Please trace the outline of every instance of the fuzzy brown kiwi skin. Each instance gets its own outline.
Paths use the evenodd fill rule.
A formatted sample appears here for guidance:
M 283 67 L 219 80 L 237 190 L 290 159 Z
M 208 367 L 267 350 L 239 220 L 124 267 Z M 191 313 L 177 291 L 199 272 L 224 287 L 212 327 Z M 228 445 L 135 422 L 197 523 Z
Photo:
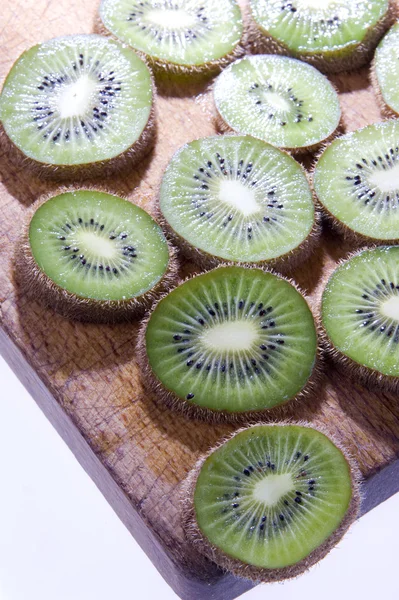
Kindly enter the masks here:
M 29 240 L 29 231 L 31 220 L 37 209 L 49 199 L 61 193 L 76 191 L 77 187 L 67 187 L 43 196 L 36 201 L 28 210 L 21 235 L 15 246 L 14 261 L 14 270 L 16 281 L 30 298 L 38 301 L 69 319 L 97 323 L 114 323 L 140 319 L 159 297 L 174 286 L 177 280 L 177 274 L 179 265 L 174 247 L 167 241 L 169 256 L 169 262 L 167 270 L 161 280 L 150 290 L 146 292 L 141 296 L 119 301 L 115 300 L 98 300 L 81 297 L 62 288 L 55 283 L 40 269 L 33 256 Z M 106 191 L 103 189 L 95 189 L 84 188 L 85 191 Z M 107 189 L 106 193 L 110 193 Z
M 157 221 L 161 224 L 162 228 L 167 231 L 172 241 L 182 252 L 188 259 L 196 263 L 203 269 L 211 269 L 219 265 L 229 263 L 239 266 L 243 264 L 247 265 L 270 268 L 285 274 L 289 274 L 293 270 L 308 259 L 319 244 L 321 233 L 321 214 L 320 207 L 310 181 L 309 175 L 302 165 L 300 165 L 303 173 L 307 179 L 312 192 L 312 199 L 315 206 L 314 222 L 311 230 L 305 239 L 295 248 L 285 254 L 273 259 L 251 263 L 222 258 L 211 254 L 191 244 L 177 232 L 173 228 L 166 219 L 163 214 L 160 207 L 160 185 L 158 191 L 158 201 L 155 208 Z
M 115 174 L 122 173 L 139 163 L 152 149 L 156 140 L 156 115 L 154 103 L 156 92 L 155 86 L 151 74 L 152 96 L 153 100 L 147 124 L 138 139 L 128 148 L 120 154 L 110 159 L 89 163 L 73 165 L 57 165 L 41 162 L 29 157 L 13 143 L 0 121 L 0 146 L 4 155 L 19 169 L 23 170 L 40 179 L 63 181 L 70 179 L 77 181 L 99 177 L 104 178 Z
M 201 65 L 183 65 L 171 62 L 150 56 L 135 48 L 132 48 L 138 56 L 147 64 L 154 74 L 157 84 L 161 85 L 161 88 L 168 88 L 168 84 L 173 85 L 177 83 L 180 85 L 189 85 L 194 80 L 197 82 L 215 75 L 232 62 L 243 56 L 245 52 L 242 42 L 244 34 L 244 27 L 241 39 L 231 52 L 220 58 L 212 60 Z M 110 37 L 115 40 L 121 42 L 117 36 L 107 29 L 102 21 L 98 12 L 95 18 L 94 25 L 94 32 L 102 35 Z
M 325 144 L 317 155 L 313 164 L 309 179 L 310 184 L 317 209 L 322 217 L 325 217 L 329 225 L 344 238 L 344 243 L 348 243 L 357 248 L 363 247 L 367 245 L 374 247 L 380 245 L 399 245 L 399 238 L 393 239 L 380 239 L 371 237 L 357 232 L 344 223 L 338 220 L 319 199 L 316 192 L 314 184 L 314 177 L 317 166 L 322 156 L 329 146 L 329 144 Z
M 253 54 L 260 54 L 267 53 L 291 56 L 310 64 L 325 74 L 331 74 L 355 70 L 369 63 L 372 58 L 375 49 L 384 34 L 393 24 L 399 15 L 399 9 L 397 0 L 390 0 L 387 12 L 374 26 L 368 30 L 362 42 L 352 45 L 350 50 L 344 48 L 340 52 L 318 53 L 296 52 L 290 49 L 283 43 L 261 29 L 253 17 L 249 5 L 245 11 L 244 20 L 246 24 L 245 45 L 247 51 Z
M 332 360 L 335 366 L 354 381 L 359 381 L 367 388 L 371 387 L 379 391 L 385 391 L 399 394 L 399 377 L 386 375 L 359 363 L 345 355 L 334 345 L 327 332 L 323 324 L 322 315 L 322 303 L 323 293 L 330 278 L 336 269 L 364 251 L 377 248 L 380 245 L 374 245 L 361 248 L 351 253 L 337 263 L 326 271 L 321 281 L 317 298 L 314 299 L 317 325 L 320 337 L 321 346 L 326 357 Z
M 397 112 L 385 102 L 382 92 L 380 88 L 376 71 L 376 58 L 375 56 L 371 64 L 370 73 L 370 79 L 377 102 L 378 106 L 383 117 L 387 119 L 395 118 L 399 118 L 399 113 Z
M 323 358 L 321 348 L 317 345 L 315 361 L 311 375 L 303 387 L 294 397 L 287 399 L 284 403 L 274 407 L 243 412 L 230 412 L 223 410 L 219 411 L 197 405 L 184 398 L 179 397 L 172 391 L 164 387 L 151 368 L 146 349 L 146 330 L 153 311 L 157 306 L 168 294 L 166 293 L 151 307 L 151 311 L 142 321 L 138 333 L 136 351 L 138 362 L 142 376 L 142 381 L 147 391 L 153 395 L 155 400 L 161 405 L 165 405 L 170 409 L 179 413 L 190 420 L 196 420 L 214 423 L 234 423 L 239 424 L 253 422 L 263 419 L 288 416 L 294 404 L 315 399 L 322 380 L 322 374 Z M 270 273 L 290 283 L 304 297 L 313 316 L 312 305 L 294 281 L 268 269 L 255 268 Z M 217 266 L 215 270 L 238 265 L 228 263 Z M 179 282 L 179 286 L 199 275 L 188 276 L 185 280 Z M 315 318 L 316 335 L 318 336 L 318 326 Z M 241 265 L 247 268 L 254 268 L 253 265 Z M 203 271 L 201 275 L 210 271 Z
M 362 478 L 361 473 L 357 464 L 343 445 L 326 427 L 305 422 L 281 421 L 271 423 L 258 423 L 251 427 L 262 426 L 277 426 L 294 425 L 311 428 L 320 432 L 330 439 L 344 455 L 350 469 L 351 477 L 352 497 L 346 513 L 338 528 L 323 543 L 306 557 L 295 564 L 283 568 L 271 569 L 262 568 L 247 564 L 230 556 L 209 542 L 200 529 L 196 518 L 194 496 L 197 480 L 205 460 L 216 450 L 247 428 L 239 429 L 231 435 L 222 440 L 205 455 L 200 458 L 185 480 L 182 488 L 181 501 L 182 524 L 186 537 L 195 548 L 226 571 L 230 572 L 239 577 L 251 580 L 255 582 L 275 582 L 293 578 L 299 576 L 326 556 L 341 539 L 358 516 L 361 502 L 360 485 Z

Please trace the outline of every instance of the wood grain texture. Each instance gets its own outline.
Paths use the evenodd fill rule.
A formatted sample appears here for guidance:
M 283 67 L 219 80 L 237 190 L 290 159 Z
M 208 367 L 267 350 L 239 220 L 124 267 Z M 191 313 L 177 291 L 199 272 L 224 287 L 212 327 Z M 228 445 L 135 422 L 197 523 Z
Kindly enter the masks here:
M 0 170 L 3 178 L 0 193 L 0 292 L 2 331 L 0 338 L 0 349 L 51 420 L 72 447 L 84 466 L 167 580 L 181 597 L 190 600 L 205 598 L 231 599 L 250 587 L 249 583 L 226 576 L 187 547 L 180 524 L 179 497 L 181 482 L 200 454 L 217 441 L 220 436 L 232 431 L 232 427 L 190 422 L 156 404 L 153 397 L 144 394 L 135 359 L 136 324 L 109 326 L 70 322 L 26 297 L 18 288 L 13 277 L 13 251 L 27 207 L 43 192 L 57 189 L 56 183 L 41 183 L 13 164 L 0 148 Z M 350 382 L 329 365 L 317 399 L 293 406 L 287 416 L 326 425 L 346 444 L 358 462 L 367 482 L 363 509 L 367 510 L 399 489 L 399 400 L 392 395 L 369 390 Z M 173 152 L 187 141 L 214 133 L 209 92 L 204 86 L 191 95 L 187 90 L 164 93 L 157 98 L 158 139 L 153 153 L 130 174 L 99 181 L 114 193 L 121 193 L 152 213 L 162 172 Z M 0 51 L 0 71 L 3 79 L 20 52 L 34 44 L 54 36 L 92 31 L 97 0 L 18 0 L 3 0 Z M 336 76 L 332 78 L 339 89 L 345 130 L 349 131 L 381 119 L 365 70 L 356 74 Z M 326 231 L 323 245 L 294 277 L 307 292 L 315 296 L 324 271 L 348 251 L 342 240 Z M 181 273 L 191 272 L 193 266 L 185 263 Z

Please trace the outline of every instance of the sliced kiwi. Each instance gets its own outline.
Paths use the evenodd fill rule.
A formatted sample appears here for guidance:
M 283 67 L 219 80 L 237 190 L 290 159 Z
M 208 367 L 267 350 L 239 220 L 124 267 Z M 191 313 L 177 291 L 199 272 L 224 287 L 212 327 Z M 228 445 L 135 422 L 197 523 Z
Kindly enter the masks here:
M 313 182 L 318 199 L 336 227 L 349 237 L 357 239 L 371 239 L 375 241 L 399 240 L 399 121 L 389 121 L 368 126 L 334 140 L 321 155 L 315 168 Z
M 230 62 L 242 51 L 239 45 L 243 31 L 243 27 L 240 9 L 234 0 L 102 0 L 99 13 L 103 29 L 127 43 L 144 56 L 155 70 L 160 72 L 164 71 L 180 74 L 192 74 L 217 70 Z
M 76 190 L 63 193 L 35 203 L 29 213 L 17 256 L 17 275 L 30 295 L 46 303 L 68 317 L 92 321 L 115 321 L 140 315 L 158 295 L 169 288 L 175 269 L 173 255 L 159 226 L 144 210 L 124 199 L 102 192 L 90 190 Z
M 18 156 L 23 157 L 25 165 L 34 167 L 37 172 L 58 176 L 66 174 L 103 175 L 108 171 L 138 161 L 150 148 L 153 141 L 154 125 L 152 110 L 153 97 L 151 75 L 145 63 L 130 49 L 115 41 L 96 35 L 72 35 L 53 39 L 37 45 L 23 53 L 13 66 L 6 79 L 0 98 L 0 118 L 7 137 L 18 150 Z
M 333 272 L 326 283 L 322 298 L 321 314 L 326 343 L 332 357 L 341 365 L 360 378 L 398 391 L 399 377 L 399 246 L 385 246 L 359 252 L 343 263 Z
M 278 581 L 299 575 L 326 555 L 341 538 L 357 516 L 359 507 L 359 470 L 340 443 L 330 438 L 323 429 L 319 430 L 302 423 L 296 424 L 279 423 L 270 425 L 261 424 L 241 430 L 200 459 L 186 481 L 183 509 L 183 522 L 187 536 L 195 546 L 222 567 L 239 576 L 259 581 Z
M 395 0 L 378 0 L 371 2 L 364 0 L 329 0 L 321 2 L 317 0 L 250 0 L 250 17 L 249 38 L 252 47 L 255 51 L 287 54 L 311 63 L 324 72 L 336 72 L 354 69 L 366 64 L 371 59 L 372 53 L 381 36 L 394 20 L 397 9 Z
M 386 35 L 380 43 L 376 50 L 371 72 L 371 77 L 374 89 L 384 114 L 395 117 L 399 117 L 399 87 L 397 83 L 399 75 L 399 22 L 397 22 Z
M 173 237 L 190 257 L 212 266 L 223 260 L 252 263 L 266 263 L 278 266 L 297 264 L 308 256 L 318 238 L 318 226 L 315 220 L 315 210 L 311 192 L 304 169 L 288 154 L 266 143 L 248 136 L 229 136 L 205 137 L 185 145 L 174 155 L 164 174 L 160 190 L 160 210 Z
M 234 266 L 222 266 L 191 279 L 178 286 L 157 304 L 148 321 L 144 323 L 139 338 L 139 351 L 142 368 L 148 387 L 157 390 L 158 397 L 172 408 L 198 418 L 232 420 L 278 406 L 294 398 L 300 398 L 311 388 L 314 378 L 317 353 L 317 336 L 312 314 L 304 298 L 290 282 L 269 272 L 259 269 Z
M 233 63 L 218 76 L 214 88 L 214 98 L 218 116 L 218 125 L 222 130 L 251 135 L 277 146 L 294 152 L 313 151 L 323 142 L 328 141 L 334 134 L 339 125 L 341 114 L 338 96 L 328 79 L 313 67 L 303 62 L 282 56 L 268 55 L 248 56 Z

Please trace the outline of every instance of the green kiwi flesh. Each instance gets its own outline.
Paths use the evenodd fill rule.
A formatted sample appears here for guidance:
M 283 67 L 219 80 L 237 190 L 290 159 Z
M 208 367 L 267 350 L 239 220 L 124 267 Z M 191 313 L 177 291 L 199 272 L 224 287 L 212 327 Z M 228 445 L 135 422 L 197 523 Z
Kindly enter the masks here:
M 390 116 L 399 116 L 399 89 L 397 83 L 399 75 L 399 22 L 397 22 L 386 35 L 380 43 L 376 50 L 372 68 L 372 79 L 376 93 L 383 106 L 384 111 Z
M 328 79 L 313 67 L 305 63 L 288 57 L 272 55 L 249 56 L 234 62 L 221 73 L 216 80 L 214 88 L 214 100 L 219 118 L 218 123 L 222 130 L 251 135 L 279 147 L 295 152 L 312 151 L 331 138 L 339 125 L 341 114 L 338 96 Z
M 101 192 L 89 190 L 77 190 L 59 194 L 33 206 L 28 219 L 18 262 L 18 270 L 27 289 L 68 316 L 93 320 L 106 320 L 134 314 L 138 308 L 148 306 L 153 299 L 156 291 L 164 291 L 170 268 L 168 244 L 159 226 L 144 210 L 124 199 Z
M 399 246 L 385 246 L 359 252 L 343 263 L 332 273 L 325 286 L 322 297 L 321 316 L 327 344 L 331 354 L 342 366 L 347 367 L 362 378 L 369 379 L 396 389 L 399 375 Z
M 250 11 L 251 17 L 250 38 L 255 49 L 286 54 L 309 62 L 324 72 L 336 72 L 357 68 L 369 61 L 372 53 L 381 36 L 393 21 L 395 3 L 387 0 L 378 0 L 371 2 L 364 0 L 330 0 L 322 2 L 311 0 L 250 0 Z
M 369 238 L 378 241 L 399 240 L 399 121 L 393 120 L 371 125 L 336 139 L 328 146 L 319 159 L 314 172 L 313 183 L 316 194 L 323 208 L 332 218 L 334 224 L 349 236 Z
M 232 60 L 237 52 L 243 31 L 243 26 L 240 9 L 234 0 L 160 0 L 102 0 L 99 15 L 105 29 L 144 55 L 152 66 L 170 71 L 193 73 L 223 66 Z
M 312 387 L 317 353 L 317 336 L 312 314 L 303 296 L 287 280 L 263 270 L 236 266 L 222 266 L 209 272 L 196 276 L 177 287 L 158 303 L 142 329 L 139 345 L 142 367 L 149 389 L 156 389 L 158 397 L 172 408 L 191 416 L 208 419 L 234 420 L 239 416 L 276 407 L 294 398 L 299 398 Z
M 339 540 L 357 516 L 359 507 L 359 471 L 340 444 L 331 440 L 324 432 L 301 423 L 297 424 L 279 423 L 266 425 L 260 424 L 238 431 L 199 461 L 187 479 L 183 508 L 185 533 L 196 547 L 221 566 L 237 575 L 258 581 L 278 581 L 299 575 L 326 555 Z
M 153 98 L 151 74 L 144 62 L 130 49 L 115 41 L 96 35 L 72 35 L 53 39 L 37 45 L 24 52 L 14 64 L 5 81 L 0 99 L 0 117 L 6 135 L 25 157 L 34 162 L 35 166 L 54 173 L 73 172 L 85 169 L 90 175 L 96 166 L 100 169 L 107 164 L 116 167 L 125 159 L 139 158 L 153 139 L 152 104 Z
M 174 155 L 164 174 L 160 190 L 160 210 L 175 239 L 182 247 L 191 246 L 205 262 L 214 263 L 221 260 L 256 263 L 263 262 L 276 263 L 307 256 L 316 237 L 315 211 L 311 191 L 303 168 L 289 155 L 266 143 L 247 136 L 229 136 L 205 137 L 185 145 Z

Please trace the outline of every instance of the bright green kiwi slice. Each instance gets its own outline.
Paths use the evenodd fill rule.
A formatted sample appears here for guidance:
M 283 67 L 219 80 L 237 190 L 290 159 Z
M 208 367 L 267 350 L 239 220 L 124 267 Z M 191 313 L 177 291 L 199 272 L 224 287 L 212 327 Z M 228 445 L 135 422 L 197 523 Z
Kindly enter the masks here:
M 73 35 L 53 39 L 37 45 L 23 53 L 13 66 L 5 82 L 0 99 L 0 117 L 7 136 L 24 155 L 45 166 L 54 168 L 85 166 L 89 168 L 95 163 L 102 163 L 125 156 L 128 151 L 132 154 L 147 142 L 145 131 L 150 120 L 152 104 L 152 84 L 149 70 L 143 61 L 130 49 L 115 41 L 96 35 Z
M 227 57 L 233 57 L 242 35 L 243 27 L 240 9 L 234 0 L 159 0 L 102 0 L 100 7 L 100 18 L 105 28 L 113 34 L 137 50 L 145 54 L 152 64 L 172 70 L 197 70 L 220 63 L 222 65 Z
M 289 258 L 304 250 L 308 238 L 315 226 L 315 213 L 312 195 L 304 170 L 292 157 L 271 145 L 247 136 L 216 136 L 197 140 L 185 145 L 174 155 L 165 172 L 160 189 L 160 209 L 174 235 L 183 246 L 187 243 L 211 258 L 242 262 L 258 262 Z
M 322 154 L 316 166 L 314 174 L 314 189 L 322 205 L 333 218 L 334 223 L 348 232 L 379 240 L 399 239 L 399 122 L 394 120 L 372 125 L 348 134 L 333 141 Z
M 276 55 L 247 56 L 231 64 L 217 78 L 214 89 L 214 97 L 216 108 L 221 120 L 220 124 L 221 128 L 239 133 L 248 134 L 277 146 L 295 151 L 313 149 L 332 135 L 338 127 L 341 113 L 337 94 L 327 78 L 313 67 L 298 60 Z
M 328 280 L 323 293 L 321 310 L 322 320 L 328 343 L 337 357 L 346 365 L 358 367 L 357 372 L 365 374 L 370 370 L 384 375 L 393 380 L 399 376 L 399 247 L 387 246 L 360 252 L 337 268 Z
M 275 425 L 258 425 L 239 431 L 201 461 L 189 478 L 189 499 L 185 503 L 185 523 L 188 536 L 201 549 L 220 565 L 241 576 L 266 581 L 278 580 L 297 575 L 322 558 L 341 537 L 356 516 L 359 502 L 357 488 L 357 473 L 349 461 L 344 450 L 339 448 L 322 432 L 308 426 L 279 423 Z
M 378 0 L 371 2 L 364 0 L 326 0 L 322 2 L 311 0 L 250 0 L 251 13 L 257 28 L 258 35 L 268 40 L 271 48 L 273 44 L 298 58 L 312 61 L 325 71 L 336 71 L 345 68 L 358 66 L 368 58 L 367 52 L 377 43 L 381 30 L 385 26 L 390 8 L 389 0 Z
M 390 30 L 380 43 L 376 50 L 373 66 L 373 82 L 377 92 L 385 107 L 393 116 L 399 116 L 399 87 L 397 83 L 399 75 L 399 21 Z
M 105 193 L 87 190 L 78 190 L 57 195 L 34 207 L 27 229 L 27 239 L 24 245 L 24 273 L 29 283 L 35 282 L 39 296 L 50 297 L 50 303 L 58 305 L 63 298 L 73 313 L 75 306 L 81 306 L 93 320 L 104 311 L 128 311 L 134 309 L 139 301 L 151 295 L 164 278 L 168 270 L 169 256 L 168 245 L 160 228 L 144 210 L 124 199 Z
M 276 275 L 257 269 L 228 266 L 194 277 L 177 287 L 157 304 L 145 328 L 143 341 L 149 379 L 163 385 L 165 400 L 175 408 L 205 417 L 219 414 L 226 417 L 239 413 L 265 410 L 286 402 L 295 397 L 309 385 L 316 361 L 317 339 L 313 316 L 304 298 L 289 282 Z

